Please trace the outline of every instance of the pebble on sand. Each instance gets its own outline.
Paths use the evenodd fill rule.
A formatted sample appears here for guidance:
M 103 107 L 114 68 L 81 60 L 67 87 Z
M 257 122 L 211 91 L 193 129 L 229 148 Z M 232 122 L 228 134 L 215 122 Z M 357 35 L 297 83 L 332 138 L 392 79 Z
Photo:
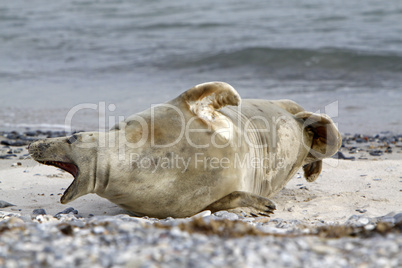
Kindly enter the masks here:
M 1 200 L 0 201 L 0 208 L 10 207 L 11 206 L 15 206 L 15 205 L 5 201 Z

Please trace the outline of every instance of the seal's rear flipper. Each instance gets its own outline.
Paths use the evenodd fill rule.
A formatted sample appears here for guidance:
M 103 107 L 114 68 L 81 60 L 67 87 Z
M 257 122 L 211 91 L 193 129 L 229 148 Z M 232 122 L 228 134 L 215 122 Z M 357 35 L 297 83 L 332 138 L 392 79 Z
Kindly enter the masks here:
M 303 121 L 303 127 L 312 138 L 312 141 L 303 140 L 304 146 L 308 147 L 309 153 L 305 160 L 305 164 L 303 167 L 305 177 L 308 182 L 314 182 L 318 177 L 322 168 L 322 159 L 329 157 L 336 153 L 340 147 L 342 142 L 341 136 L 336 126 L 329 116 L 322 114 L 316 114 L 304 111 L 296 114 L 295 118 Z
M 316 114 L 309 112 L 300 112 L 295 115 L 295 118 L 303 121 L 303 128 L 312 135 L 312 142 L 310 147 L 310 141 L 303 141 L 304 145 L 309 147 L 309 154 L 307 158 L 306 164 L 308 164 L 331 156 L 337 152 L 341 145 L 342 141 L 341 136 L 336 126 L 329 116 L 322 114 Z
M 318 160 L 320 161 L 313 162 L 309 164 L 304 165 L 303 168 L 305 177 L 308 182 L 312 182 L 316 180 L 321 172 L 322 168 L 322 160 Z
M 256 217 L 261 216 L 268 216 L 273 213 L 276 208 L 275 204 L 270 200 L 266 198 L 246 192 L 239 191 L 235 191 L 213 203 L 203 210 L 210 210 L 213 212 L 224 210 L 234 209 L 241 208 L 247 208 L 243 211 L 252 216 Z
M 226 131 L 218 131 L 224 129 L 231 129 L 232 123 L 230 119 L 218 111 L 226 105 L 236 106 L 240 105 L 241 99 L 236 90 L 229 84 L 222 82 L 209 82 L 207 83 L 199 84 L 188 90 L 179 96 L 182 101 L 186 103 L 191 113 L 192 113 L 202 120 L 206 125 L 210 127 L 222 137 L 229 140 L 229 133 Z

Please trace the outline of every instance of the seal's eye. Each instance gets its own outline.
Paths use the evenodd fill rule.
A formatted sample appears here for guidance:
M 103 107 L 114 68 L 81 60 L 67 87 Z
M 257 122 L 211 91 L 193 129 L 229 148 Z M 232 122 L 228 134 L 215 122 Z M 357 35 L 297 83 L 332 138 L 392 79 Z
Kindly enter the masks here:
M 72 135 L 71 137 L 67 139 L 67 143 L 70 144 L 75 143 L 73 142 L 77 141 L 78 137 L 76 135 Z

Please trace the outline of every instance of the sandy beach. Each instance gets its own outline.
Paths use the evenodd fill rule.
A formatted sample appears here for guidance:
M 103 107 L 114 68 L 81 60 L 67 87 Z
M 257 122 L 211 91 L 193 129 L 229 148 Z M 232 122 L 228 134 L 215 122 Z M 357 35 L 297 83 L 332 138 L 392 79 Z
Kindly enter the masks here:
M 134 217 L 116 205 L 94 194 L 85 195 L 66 205 L 60 204 L 60 197 L 73 180 L 69 173 L 57 168 L 39 164 L 30 158 L 26 146 L 30 141 L 29 135 L 2 134 L 0 152 L 0 251 L 0 267 L 26 267 L 30 266 L 47 267 L 136 267 L 183 266 L 264 267 L 267 262 L 278 267 L 319 267 L 324 263 L 334 267 L 398 267 L 402 262 L 399 252 L 402 245 L 401 227 L 402 223 L 402 150 L 400 137 L 372 137 L 357 135 L 344 137 L 344 143 L 335 158 L 325 159 L 322 173 L 315 182 L 308 183 L 300 170 L 281 192 L 272 198 L 278 208 L 270 218 L 265 217 L 249 218 L 226 211 L 216 212 L 204 211 L 192 217 L 183 219 L 159 219 Z M 10 139 L 3 136 L 15 137 Z
M 383 156 L 366 160 L 350 160 L 326 159 L 320 176 L 314 183 L 309 183 L 305 180 L 301 171 L 294 177 L 278 195 L 273 198 L 277 205 L 277 209 L 272 217 L 275 218 L 303 220 L 307 222 L 325 221 L 342 224 L 352 215 L 361 213 L 370 217 L 377 217 L 392 213 L 401 212 L 402 194 L 402 153 L 396 153 L 391 156 Z M 94 194 L 84 196 L 66 205 L 62 205 L 59 200 L 62 194 L 72 181 L 71 175 L 57 168 L 39 164 L 33 160 L 0 160 L 0 199 L 15 205 L 0 210 L 30 215 L 34 209 L 43 208 L 49 215 L 53 215 L 69 207 L 74 207 L 82 217 L 86 217 L 90 214 L 95 215 L 115 215 L 127 212 L 105 199 L 101 198 Z

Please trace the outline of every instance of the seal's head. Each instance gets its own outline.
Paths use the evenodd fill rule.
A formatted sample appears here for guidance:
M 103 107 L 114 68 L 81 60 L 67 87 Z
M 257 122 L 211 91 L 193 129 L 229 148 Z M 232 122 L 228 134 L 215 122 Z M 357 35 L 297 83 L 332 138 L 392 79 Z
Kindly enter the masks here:
M 97 153 L 98 133 L 86 132 L 84 133 L 79 133 L 68 137 L 52 138 L 35 142 L 29 145 L 29 152 L 33 159 L 40 163 L 57 167 L 68 172 L 74 177 L 74 181 L 72 183 L 64 193 L 61 199 L 61 203 L 65 204 L 85 194 L 93 192 L 95 179 L 95 173 L 94 169 Z

